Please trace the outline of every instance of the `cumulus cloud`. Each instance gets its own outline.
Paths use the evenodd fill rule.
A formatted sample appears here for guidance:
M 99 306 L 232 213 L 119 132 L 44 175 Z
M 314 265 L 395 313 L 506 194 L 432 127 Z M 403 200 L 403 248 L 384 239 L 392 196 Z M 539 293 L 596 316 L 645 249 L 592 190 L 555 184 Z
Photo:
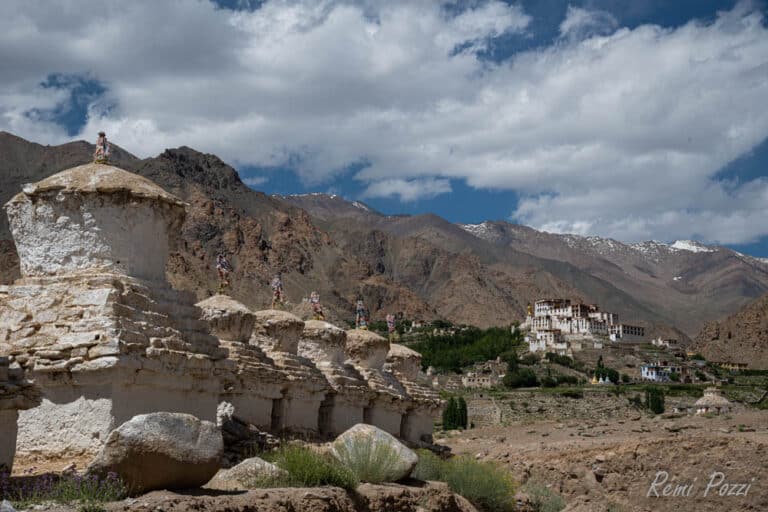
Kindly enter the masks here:
M 251 187 L 257 187 L 262 185 L 269 181 L 268 177 L 262 176 L 254 176 L 250 177 L 242 178 L 243 183 Z
M 559 29 L 561 37 L 572 39 L 583 39 L 597 35 L 607 35 L 614 31 L 618 26 L 618 22 L 615 17 L 606 11 L 596 10 L 590 10 L 569 5 L 567 9 L 566 17 L 560 25 Z
M 83 138 L 105 128 L 112 140 L 141 157 L 156 154 L 167 147 L 186 145 L 217 154 L 236 165 L 291 166 L 306 183 L 328 184 L 361 161 L 368 165 L 354 174 L 370 194 L 413 198 L 417 188 L 445 193 L 453 178 L 478 188 L 517 190 L 522 201 L 509 207 L 513 219 L 542 229 L 606 235 L 623 240 L 693 238 L 723 242 L 746 242 L 768 234 L 764 216 L 768 199 L 767 181 L 721 182 L 715 177 L 723 166 L 752 149 L 768 136 L 768 110 L 759 107 L 768 97 L 768 32 L 762 14 L 743 3 L 707 23 L 695 21 L 674 29 L 648 25 L 632 29 L 618 28 L 608 14 L 570 7 L 564 15 L 560 38 L 551 45 L 521 52 L 498 64 L 483 60 L 482 53 L 495 36 L 517 34 L 524 38 L 531 19 L 520 7 L 497 1 L 473 2 L 467 8 L 445 9 L 435 2 L 266 1 L 254 10 L 230 11 L 206 2 L 111 2 L 96 10 L 86 1 L 73 1 L 54 11 L 32 1 L 0 2 L 0 128 L 46 144 L 70 139 L 62 125 L 28 113 L 54 110 L 72 96 L 69 91 L 40 86 L 51 73 L 88 76 L 102 84 L 107 92 L 89 105 Z
M 452 192 L 452 188 L 449 180 L 445 179 L 424 178 L 422 179 L 409 180 L 399 179 L 387 179 L 376 181 L 368 186 L 364 192 L 362 197 L 373 198 L 380 198 L 397 197 L 404 202 L 412 202 L 421 199 L 428 199 L 433 198 L 439 195 Z

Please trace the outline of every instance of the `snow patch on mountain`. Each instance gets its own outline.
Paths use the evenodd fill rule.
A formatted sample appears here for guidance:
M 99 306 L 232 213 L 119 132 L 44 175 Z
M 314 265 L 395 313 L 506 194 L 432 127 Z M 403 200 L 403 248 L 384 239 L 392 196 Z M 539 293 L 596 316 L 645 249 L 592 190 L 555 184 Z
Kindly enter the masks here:
M 491 231 L 487 222 L 484 222 L 479 224 L 458 224 L 461 228 L 480 239 L 487 240 L 492 240 L 493 238 Z
M 355 207 L 359 209 L 363 210 L 367 212 L 372 211 L 366 205 L 362 203 L 357 201 L 353 201 L 351 204 Z
M 671 247 L 676 249 L 683 250 L 696 253 L 703 252 L 707 253 L 711 252 L 715 252 L 715 250 L 704 245 L 698 242 L 691 240 L 679 240 L 673 243 Z

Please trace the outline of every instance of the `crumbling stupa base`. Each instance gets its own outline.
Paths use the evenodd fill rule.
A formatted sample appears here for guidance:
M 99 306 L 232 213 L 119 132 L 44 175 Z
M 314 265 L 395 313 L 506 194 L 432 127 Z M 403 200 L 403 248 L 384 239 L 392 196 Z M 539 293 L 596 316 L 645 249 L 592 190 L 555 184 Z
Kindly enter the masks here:
M 112 430 L 136 415 L 160 411 L 189 413 L 201 419 L 216 422 L 217 393 L 207 393 L 185 389 L 164 389 L 152 386 L 96 384 L 80 386 L 53 387 L 44 383 L 44 396 L 41 406 L 22 412 L 19 416 L 19 432 L 17 447 L 20 454 L 43 453 L 47 457 L 56 457 L 97 453 Z

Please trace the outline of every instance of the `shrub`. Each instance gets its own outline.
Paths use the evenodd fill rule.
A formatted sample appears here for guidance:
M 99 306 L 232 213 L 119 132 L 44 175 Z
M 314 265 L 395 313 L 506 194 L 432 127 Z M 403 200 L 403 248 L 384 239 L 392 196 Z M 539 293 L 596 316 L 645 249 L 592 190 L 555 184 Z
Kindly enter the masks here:
M 106 478 L 100 478 L 95 475 L 86 476 L 70 475 L 60 477 L 50 474 L 33 477 L 24 477 L 11 479 L 7 474 L 0 474 L 0 495 L 3 499 L 7 499 L 20 508 L 28 508 L 32 505 L 45 502 L 51 502 L 65 504 L 81 503 L 82 508 L 95 507 L 94 503 L 99 503 L 120 500 L 126 496 L 126 489 L 123 483 L 115 473 L 109 473 Z
M 545 354 L 545 358 L 549 361 L 557 364 L 571 368 L 576 368 L 579 366 L 574 359 L 568 356 L 556 354 L 558 353 L 549 352 Z
M 602 366 L 598 366 L 594 373 L 595 377 L 599 379 L 602 378 L 607 379 L 614 384 L 616 384 L 619 382 L 620 378 L 619 372 L 616 370 L 608 367 Z
M 537 512 L 559 512 L 565 508 L 566 504 L 562 496 L 555 493 L 549 488 L 543 485 L 537 484 L 532 482 L 528 482 L 520 489 L 529 496 L 533 509 Z
M 538 385 L 538 380 L 533 370 L 526 368 L 522 368 L 515 371 L 508 372 L 504 377 L 503 382 L 505 386 L 510 388 L 529 387 L 534 387 Z
M 516 347 L 523 343 L 523 337 L 518 331 L 514 332 L 507 328 L 495 327 L 483 330 L 475 327 L 468 327 L 452 334 L 440 335 L 422 335 L 418 341 L 409 346 L 423 355 L 422 365 L 425 370 L 430 365 L 440 371 L 458 371 L 477 362 L 481 362 L 495 359 L 503 354 L 507 354 Z
M 498 467 L 491 463 L 478 461 L 466 456 L 461 456 L 448 461 L 444 480 L 453 491 L 463 496 L 480 508 L 487 511 L 501 512 L 513 510 L 515 501 L 514 496 L 515 492 L 514 485 L 509 472 Z
M 467 405 L 466 401 L 463 396 L 459 396 L 457 403 L 458 413 L 458 426 L 463 429 L 466 429 L 468 424 L 468 414 Z
M 524 365 L 530 366 L 535 365 L 541 362 L 541 358 L 537 354 L 529 353 L 522 357 L 519 362 Z
M 358 480 L 352 470 L 345 466 L 330 455 L 318 453 L 304 446 L 298 445 L 286 445 L 271 453 L 265 454 L 264 458 L 286 471 L 288 475 L 265 476 L 250 482 L 249 487 L 258 488 L 281 487 L 307 487 L 330 486 L 340 487 L 349 490 L 354 490 L 357 486 Z
M 664 412 L 665 408 L 664 394 L 663 390 L 657 387 L 650 387 L 646 390 L 645 407 L 655 414 L 660 414 Z
M 449 397 L 447 405 L 442 414 L 442 426 L 443 430 L 466 429 L 468 424 L 468 419 L 467 404 L 463 396 L 459 396 L 457 400 L 454 396 Z
M 550 376 L 546 376 L 541 379 L 541 386 L 547 388 L 555 387 L 559 384 L 557 378 Z
M 443 411 L 442 416 L 442 424 L 443 430 L 452 430 L 458 428 L 459 417 L 458 408 L 458 404 L 455 397 L 451 396 L 448 400 L 446 407 Z
M 414 478 L 421 480 L 444 481 L 451 490 L 465 497 L 480 509 L 489 512 L 504 512 L 513 510 L 515 489 L 509 472 L 492 463 L 477 461 L 467 456 L 444 460 L 427 450 L 418 450 L 419 460 L 412 474 Z
M 357 480 L 370 483 L 381 483 L 391 481 L 390 476 L 397 468 L 399 460 L 399 454 L 390 446 L 383 443 L 372 443 L 362 437 L 355 437 L 337 447 L 336 452 L 339 461 L 354 474 Z
M 585 396 L 584 395 L 582 390 L 565 390 L 559 393 L 559 394 L 564 397 L 575 399 L 581 399 Z
M 631 381 L 631 377 L 627 374 L 626 373 L 622 373 L 621 376 L 621 381 L 624 383 L 628 383 Z
M 444 481 L 447 462 L 436 455 L 432 452 L 426 449 L 420 449 L 416 451 L 418 458 L 418 462 L 411 475 L 413 478 L 424 481 Z

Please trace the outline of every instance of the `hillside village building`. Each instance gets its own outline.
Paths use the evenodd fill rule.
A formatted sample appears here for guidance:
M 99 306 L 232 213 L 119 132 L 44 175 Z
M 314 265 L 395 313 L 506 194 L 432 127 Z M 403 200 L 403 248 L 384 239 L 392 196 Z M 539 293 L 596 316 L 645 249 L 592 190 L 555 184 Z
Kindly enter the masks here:
M 688 368 L 679 365 L 669 364 L 667 361 L 652 363 L 640 365 L 640 376 L 641 380 L 656 382 L 668 382 L 672 381 L 672 375 L 677 374 L 680 378 L 681 382 L 690 378 Z
M 582 341 L 592 341 L 596 348 L 602 348 L 602 339 L 608 339 L 614 342 L 641 341 L 645 335 L 643 327 L 620 323 L 618 314 L 599 310 L 598 306 L 571 302 L 566 299 L 542 299 L 535 302 L 533 308 L 529 307 L 528 314 L 521 327 L 529 329 L 531 334 L 527 337 L 530 352 L 555 352 L 561 355 L 571 355 L 574 350 L 580 350 Z
M 463 388 L 476 388 L 489 389 L 500 385 L 506 373 L 507 368 L 507 364 L 497 357 L 498 359 L 475 364 L 472 369 L 461 376 L 461 383 Z

